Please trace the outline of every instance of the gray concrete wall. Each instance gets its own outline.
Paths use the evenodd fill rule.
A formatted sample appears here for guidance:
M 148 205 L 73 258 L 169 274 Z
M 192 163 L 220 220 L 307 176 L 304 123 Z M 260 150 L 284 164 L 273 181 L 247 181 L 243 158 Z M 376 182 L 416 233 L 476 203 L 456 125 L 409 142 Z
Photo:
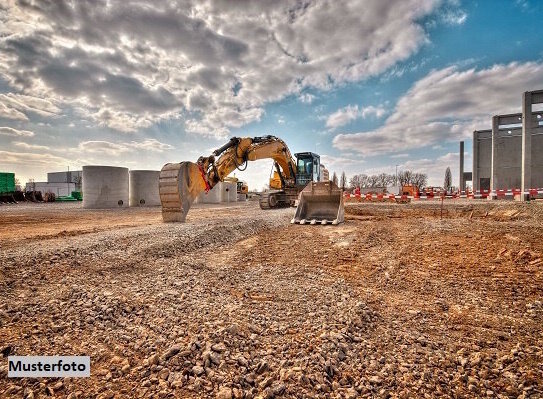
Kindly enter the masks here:
M 474 131 L 473 152 L 473 190 L 480 190 L 482 179 L 486 179 L 490 180 L 491 176 L 492 143 L 492 130 L 486 130 Z
M 522 128 L 520 124 L 522 118 L 522 114 L 495 115 L 492 120 L 492 146 L 493 150 L 492 157 L 492 168 L 491 191 L 505 189 L 521 188 L 522 142 Z
M 465 183 L 464 176 L 465 178 L 464 169 L 464 141 L 460 141 L 459 155 L 460 159 L 459 176 L 459 187 L 460 191 L 465 191 Z
M 531 188 L 543 188 L 543 126 L 540 125 L 535 128 L 532 128 L 531 149 L 532 149 L 531 160 Z M 538 120 L 543 124 L 543 112 L 542 114 L 542 118 Z
M 533 104 L 543 104 L 543 90 L 534 91 L 524 92 L 522 96 L 522 150 L 521 173 L 521 185 L 524 192 L 526 192 L 531 188 L 538 188 L 543 187 L 543 145 L 542 141 L 543 129 L 542 123 L 543 119 L 543 112 L 539 112 L 533 113 Z M 524 194 L 521 199 L 527 199 Z
M 515 129 L 499 130 L 496 144 L 498 161 L 497 170 L 497 178 L 492 190 L 505 189 L 520 188 L 521 186 L 522 130 L 520 127 Z

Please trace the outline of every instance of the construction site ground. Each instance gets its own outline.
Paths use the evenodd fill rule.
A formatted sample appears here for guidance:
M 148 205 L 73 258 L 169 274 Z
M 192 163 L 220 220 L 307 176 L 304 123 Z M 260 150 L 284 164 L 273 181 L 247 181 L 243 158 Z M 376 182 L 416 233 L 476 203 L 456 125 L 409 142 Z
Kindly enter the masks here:
M 185 224 L 162 224 L 160 208 L 85 210 L 80 203 L 0 205 L 0 397 L 53 398 L 87 398 L 255 398 L 458 397 L 543 398 L 543 203 L 455 201 L 444 202 L 443 211 L 437 201 L 405 204 L 356 203 L 346 205 L 346 222 L 339 226 L 290 225 L 294 209 L 261 211 L 256 202 L 192 208 Z M 8 355 L 90 355 L 92 377 L 75 379 L 8 379 Z

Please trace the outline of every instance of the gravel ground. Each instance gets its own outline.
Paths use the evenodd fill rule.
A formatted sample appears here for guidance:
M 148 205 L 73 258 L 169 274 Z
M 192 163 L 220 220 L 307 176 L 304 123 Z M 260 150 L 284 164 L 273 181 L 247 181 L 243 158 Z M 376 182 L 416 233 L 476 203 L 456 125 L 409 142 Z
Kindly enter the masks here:
M 187 224 L 161 224 L 159 209 L 140 209 L 117 212 L 86 211 L 77 206 L 1 209 L 9 222 L 0 227 L 0 355 L 91 355 L 91 379 L 7 379 L 7 360 L 0 361 L 0 394 L 6 397 L 47 397 L 92 398 L 152 397 L 237 398 L 312 397 L 348 398 L 365 397 L 542 397 L 543 383 L 543 204 L 490 203 L 446 205 L 443 220 L 437 204 L 349 204 L 346 223 L 340 227 L 289 225 L 294 209 L 262 212 L 254 202 L 242 206 L 192 209 Z M 17 235 L 15 221 L 26 227 Z M 65 219 L 79 219 L 67 229 Z

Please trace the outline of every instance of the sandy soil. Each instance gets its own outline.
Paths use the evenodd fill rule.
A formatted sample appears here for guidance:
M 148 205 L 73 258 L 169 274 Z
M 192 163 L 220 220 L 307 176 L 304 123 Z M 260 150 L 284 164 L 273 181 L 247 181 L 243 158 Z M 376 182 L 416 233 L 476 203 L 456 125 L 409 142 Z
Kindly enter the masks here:
M 75 204 L 0 207 L 0 355 L 90 354 L 93 372 L 90 379 L 7 379 L 7 361 L 0 359 L 0 394 L 7 397 L 216 397 L 220 398 L 293 397 L 543 397 L 543 203 L 464 202 L 446 203 L 442 219 L 439 204 L 349 204 L 345 224 L 337 227 L 289 225 L 294 209 L 262 212 L 254 202 L 234 207 L 209 207 L 192 209 L 187 224 L 162 224 L 158 208 L 87 212 Z

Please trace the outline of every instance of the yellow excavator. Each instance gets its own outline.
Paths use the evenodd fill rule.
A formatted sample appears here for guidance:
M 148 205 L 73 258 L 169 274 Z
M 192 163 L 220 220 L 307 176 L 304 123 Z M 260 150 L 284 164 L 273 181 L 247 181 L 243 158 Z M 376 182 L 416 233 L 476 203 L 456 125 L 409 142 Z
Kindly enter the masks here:
M 296 213 L 291 223 L 310 224 L 337 224 L 344 221 L 343 191 L 330 181 L 322 181 L 324 173 L 320 161 L 320 156 L 311 152 L 296 153 L 296 161 L 284 141 L 274 136 L 265 136 L 261 137 L 234 137 L 207 157 L 202 156 L 195 162 L 167 163 L 160 171 L 159 190 L 162 207 L 162 214 L 164 222 L 185 222 L 187 214 L 194 200 L 200 193 L 209 191 L 219 182 L 225 180 L 230 173 L 237 169 L 242 171 L 246 169 L 249 161 L 269 158 L 273 159 L 275 168 L 274 178 L 270 179 L 270 190 L 262 193 L 259 201 L 261 209 L 269 209 L 292 206 L 298 201 Z

